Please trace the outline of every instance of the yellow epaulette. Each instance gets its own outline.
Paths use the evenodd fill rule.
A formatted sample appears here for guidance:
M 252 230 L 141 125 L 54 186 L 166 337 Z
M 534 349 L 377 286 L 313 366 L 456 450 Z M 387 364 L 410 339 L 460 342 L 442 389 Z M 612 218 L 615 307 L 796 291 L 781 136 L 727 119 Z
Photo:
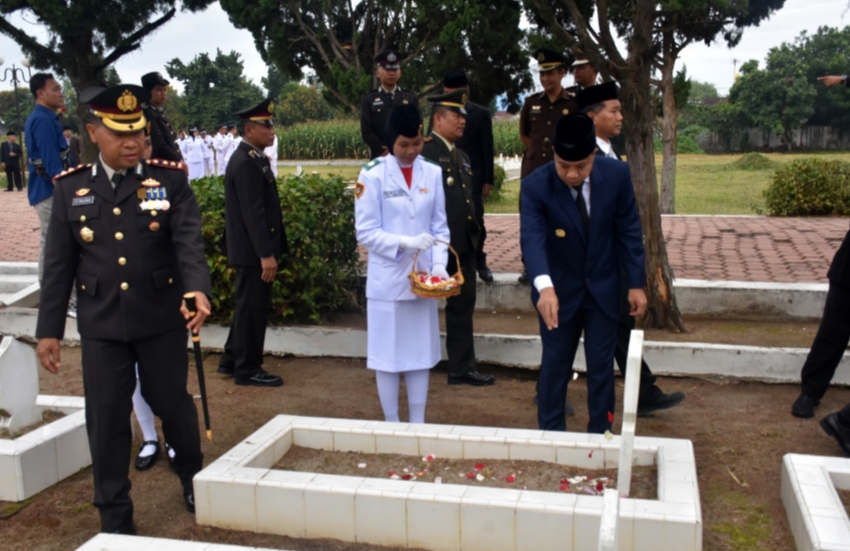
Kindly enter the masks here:
M 92 166 L 92 164 L 80 164 L 75 167 L 67 169 L 63 171 L 53 178 L 54 182 L 59 179 L 63 178 L 76 172 L 82 169 L 87 168 Z
M 429 136 L 423 139 L 425 140 L 422 140 L 426 143 L 433 141 L 433 136 Z
M 181 170 L 181 171 L 185 169 L 185 163 L 181 162 L 170 161 L 161 159 L 151 159 L 146 161 L 148 165 L 177 170 Z

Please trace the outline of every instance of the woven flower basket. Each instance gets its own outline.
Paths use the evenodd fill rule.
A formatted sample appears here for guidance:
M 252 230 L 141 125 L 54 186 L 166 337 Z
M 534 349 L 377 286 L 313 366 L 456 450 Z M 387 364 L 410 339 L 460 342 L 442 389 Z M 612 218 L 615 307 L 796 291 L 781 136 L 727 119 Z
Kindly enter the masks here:
M 426 272 L 416 270 L 419 251 L 416 252 L 413 259 L 413 267 L 408 277 L 411 283 L 411 292 L 416 295 L 423 298 L 432 298 L 437 299 L 446 298 L 460 294 L 464 279 L 460 266 L 460 260 L 458 255 L 451 245 L 443 241 L 438 241 L 447 245 L 451 253 L 455 256 L 458 269 L 457 273 L 449 279 L 436 283 L 431 283 L 430 280 L 432 276 Z

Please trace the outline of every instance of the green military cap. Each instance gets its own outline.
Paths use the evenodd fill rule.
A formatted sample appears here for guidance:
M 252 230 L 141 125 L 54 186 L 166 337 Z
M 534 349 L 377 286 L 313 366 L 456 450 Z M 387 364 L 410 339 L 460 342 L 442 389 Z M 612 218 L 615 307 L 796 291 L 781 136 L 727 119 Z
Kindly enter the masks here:
M 465 107 L 468 99 L 469 92 L 468 88 L 459 88 L 451 92 L 437 95 L 429 96 L 428 101 L 435 105 L 440 105 L 463 115 L 467 114 Z
M 547 72 L 558 68 L 565 67 L 567 60 L 563 54 L 547 48 L 539 48 L 532 53 L 538 64 L 538 72 Z

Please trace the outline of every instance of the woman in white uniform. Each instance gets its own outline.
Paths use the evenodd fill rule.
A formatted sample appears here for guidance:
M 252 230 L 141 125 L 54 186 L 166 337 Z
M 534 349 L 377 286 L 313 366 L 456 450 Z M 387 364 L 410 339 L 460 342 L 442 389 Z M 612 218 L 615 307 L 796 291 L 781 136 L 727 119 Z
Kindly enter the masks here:
M 385 141 L 391 155 L 374 159 L 361 170 L 355 190 L 355 211 L 357 239 L 369 252 L 366 290 L 368 343 L 367 368 L 375 370 L 379 397 L 386 421 L 399 422 L 398 401 L 400 374 L 404 373 L 407 390 L 410 423 L 424 423 L 430 369 L 441 360 L 437 300 L 418 297 L 411 292 L 409 278 L 415 253 L 419 251 L 417 269 L 447 279 L 446 267 L 448 259 L 447 243 L 450 239 L 440 167 L 419 155 L 423 148 L 422 119 L 416 106 L 411 103 L 395 106 L 390 114 Z

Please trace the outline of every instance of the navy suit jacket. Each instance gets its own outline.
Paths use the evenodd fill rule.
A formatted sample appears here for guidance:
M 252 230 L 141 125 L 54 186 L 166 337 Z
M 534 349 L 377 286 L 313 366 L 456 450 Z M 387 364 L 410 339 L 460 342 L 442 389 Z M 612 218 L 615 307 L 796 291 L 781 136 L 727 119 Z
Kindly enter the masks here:
M 568 186 L 557 174 L 553 161 L 532 172 L 521 182 L 521 246 L 529 276 L 532 281 L 539 275 L 551 276 L 559 302 L 559 320 L 566 321 L 575 314 L 586 291 L 591 294 L 605 314 L 615 319 L 619 317 L 621 305 L 621 261 L 629 289 L 645 287 L 644 252 L 642 233 L 629 168 L 626 163 L 596 156 L 590 178 L 590 232 L 586 236 L 577 206 Z M 535 305 L 539 294 L 533 287 L 532 298 Z

